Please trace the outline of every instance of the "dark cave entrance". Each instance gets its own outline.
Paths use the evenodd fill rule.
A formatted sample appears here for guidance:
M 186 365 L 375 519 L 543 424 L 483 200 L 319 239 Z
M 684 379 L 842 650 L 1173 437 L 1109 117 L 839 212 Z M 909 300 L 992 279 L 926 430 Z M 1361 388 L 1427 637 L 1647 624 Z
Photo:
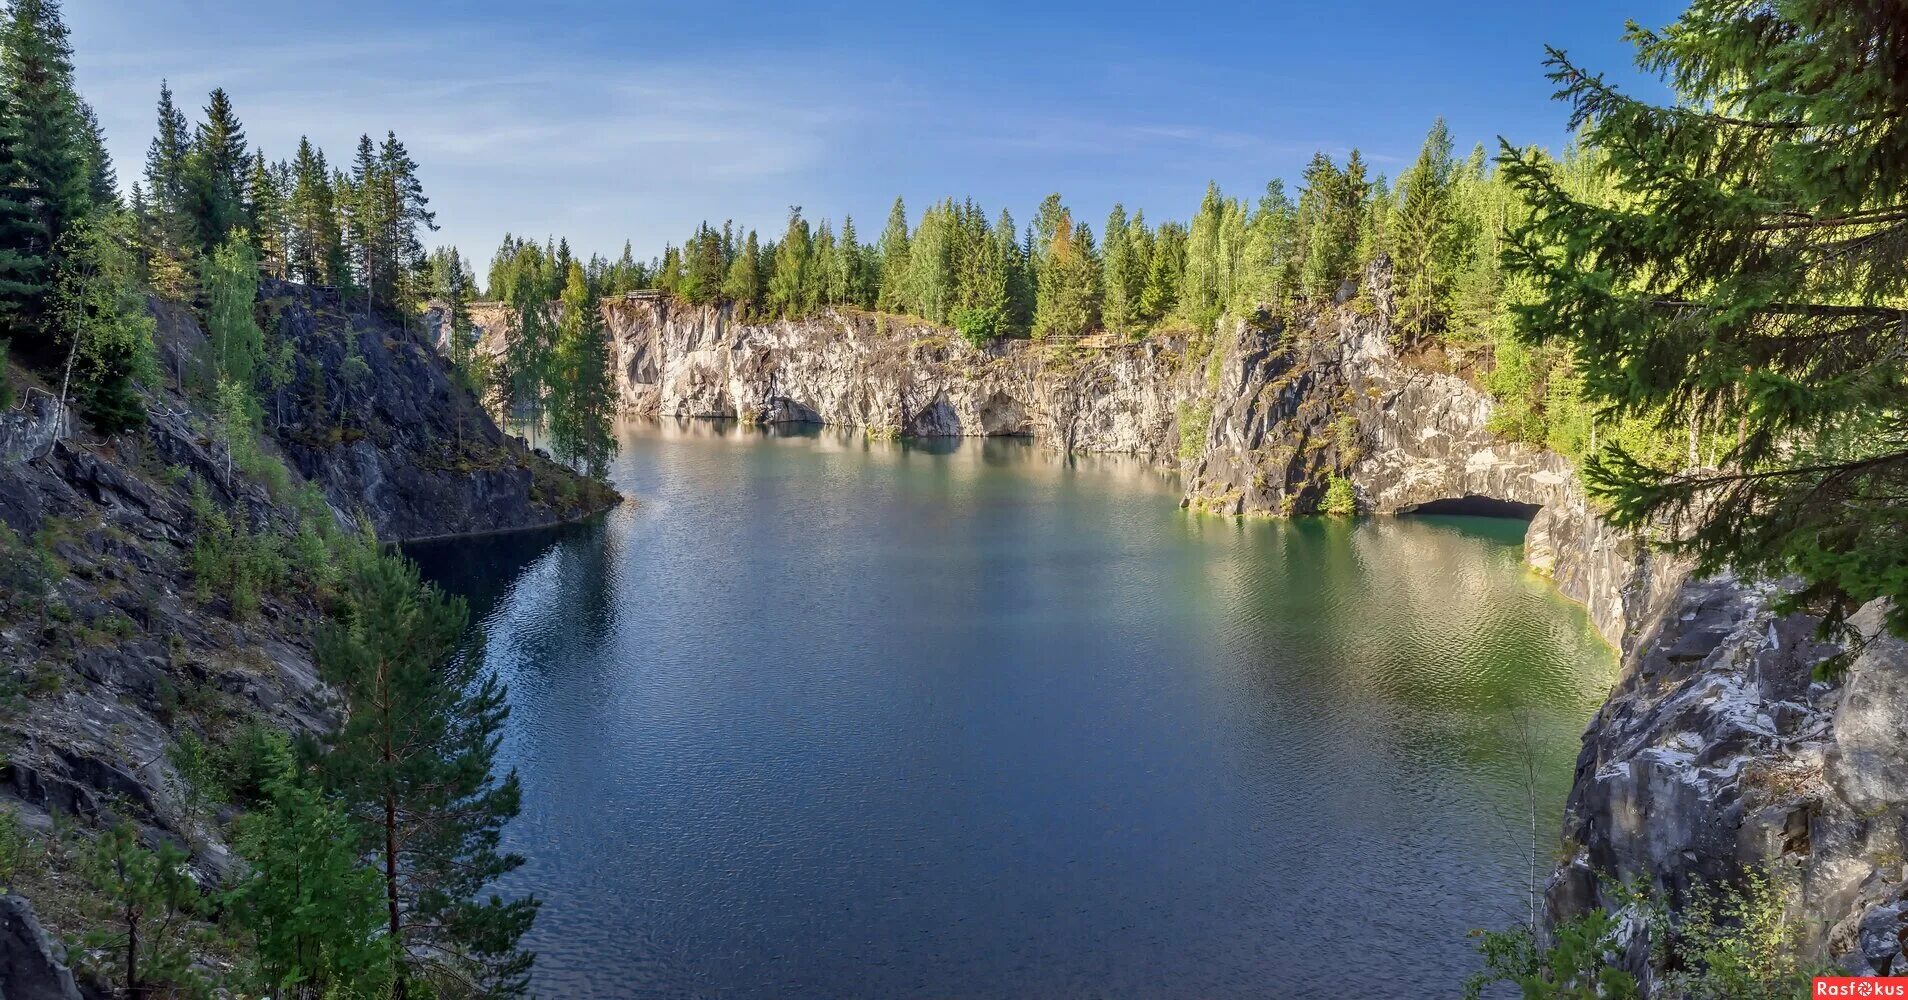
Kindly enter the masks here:
M 1435 515 L 1501 518 L 1532 521 L 1542 506 L 1475 494 L 1468 494 L 1461 497 L 1441 499 L 1399 508 L 1400 515 Z

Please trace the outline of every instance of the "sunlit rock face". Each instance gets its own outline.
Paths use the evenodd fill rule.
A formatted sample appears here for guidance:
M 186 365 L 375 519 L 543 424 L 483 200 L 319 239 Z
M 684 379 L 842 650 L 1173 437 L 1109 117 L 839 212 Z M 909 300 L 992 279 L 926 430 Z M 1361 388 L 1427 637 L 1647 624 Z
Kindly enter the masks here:
M 1175 421 L 1173 382 L 1178 358 L 1173 344 L 1154 341 L 1064 348 L 1006 339 L 977 350 L 945 329 L 848 310 L 832 310 L 802 320 L 738 323 L 728 306 L 693 306 L 657 297 L 606 303 L 605 315 L 614 336 L 623 406 L 631 413 L 671 416 L 731 417 L 757 423 L 814 422 L 922 437 L 977 436 L 1033 436 L 1069 451 L 1130 453 L 1158 460 L 1170 459 Z
M 849 310 L 832 310 L 801 320 L 739 322 L 730 306 L 693 306 L 660 296 L 610 300 L 603 311 L 613 336 L 620 397 L 626 412 L 644 415 L 733 418 L 756 423 L 816 422 L 913 437 L 1029 435 L 1064 451 L 1137 454 L 1184 475 L 1187 506 L 1215 513 L 1280 516 L 1317 511 L 1333 474 L 1349 477 L 1364 512 L 1404 513 L 1441 500 L 1471 496 L 1518 504 L 1535 511 L 1528 546 L 1529 562 L 1587 608 L 1602 635 L 1619 644 L 1641 624 L 1659 577 L 1646 553 L 1591 512 L 1568 460 L 1542 449 L 1503 440 L 1490 429 L 1491 400 L 1465 380 L 1406 362 L 1392 349 L 1382 294 L 1365 303 L 1330 308 L 1285 324 L 1262 316 L 1225 323 L 1206 341 L 1161 336 L 1134 343 L 1101 337 L 1066 346 L 1003 339 L 977 349 L 941 327 Z M 475 313 L 491 349 L 501 351 L 506 313 Z
M 1882 630 L 1879 602 L 1854 617 L 1855 637 L 1828 643 L 1817 636 L 1818 619 L 1771 610 L 1778 587 L 1715 578 L 1684 585 L 1661 618 L 1626 654 L 1621 682 L 1587 731 L 1565 819 L 1566 859 L 1548 887 L 1549 914 L 1557 920 L 1613 903 L 1601 879 L 1612 874 L 1643 881 L 1675 900 L 1698 882 L 1728 883 L 1748 867 L 1773 871 L 1795 891 L 1807 945 L 1856 973 L 1903 973 L 1904 851 L 1908 839 L 1908 644 Z M 1848 662 L 1838 683 L 1817 681 L 1816 668 L 1838 655 Z M 1634 971 L 1648 980 L 1647 951 L 1638 941 L 1630 950 Z

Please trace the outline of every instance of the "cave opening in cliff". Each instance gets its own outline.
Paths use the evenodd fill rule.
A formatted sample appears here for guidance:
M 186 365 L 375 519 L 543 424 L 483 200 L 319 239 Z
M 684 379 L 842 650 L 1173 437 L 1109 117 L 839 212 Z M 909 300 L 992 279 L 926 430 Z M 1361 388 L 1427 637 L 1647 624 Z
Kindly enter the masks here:
M 1461 497 L 1446 498 L 1403 507 L 1398 511 L 1402 515 L 1436 515 L 1502 518 L 1532 521 L 1542 505 L 1525 503 L 1476 494 L 1468 494 Z

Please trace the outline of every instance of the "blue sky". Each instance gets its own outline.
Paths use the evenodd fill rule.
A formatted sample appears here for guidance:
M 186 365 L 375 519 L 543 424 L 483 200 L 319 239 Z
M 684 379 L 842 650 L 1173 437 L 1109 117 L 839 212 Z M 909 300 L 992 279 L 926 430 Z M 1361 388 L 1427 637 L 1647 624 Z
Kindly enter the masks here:
M 504 232 L 566 235 L 580 253 L 616 254 L 627 237 L 644 258 L 711 218 L 778 232 L 792 203 L 812 218 L 853 216 L 865 237 L 877 232 L 895 194 L 915 208 L 944 195 L 973 196 L 991 213 L 1006 205 L 1024 223 L 1041 196 L 1055 190 L 1096 227 L 1116 200 L 1158 219 L 1188 216 L 1209 180 L 1254 197 L 1272 176 L 1294 181 L 1311 152 L 1361 149 L 1380 171 L 1394 175 L 1414 154 L 1431 119 L 1445 115 L 1461 150 L 1498 136 L 1555 146 L 1564 141 L 1563 116 L 1540 69 L 1545 42 L 1637 86 L 1621 36 L 1625 18 L 1664 25 L 1682 5 L 1651 0 L 1599 3 L 1389 0 L 1235 3 L 771 4 L 339 0 L 335 2 L 67 0 L 81 88 L 99 112 L 125 185 L 140 172 L 162 76 L 194 115 L 214 85 L 231 93 L 251 139 L 277 159 L 307 133 L 336 160 L 348 158 L 359 133 L 395 129 L 413 151 L 443 229 L 431 237 L 486 262 Z

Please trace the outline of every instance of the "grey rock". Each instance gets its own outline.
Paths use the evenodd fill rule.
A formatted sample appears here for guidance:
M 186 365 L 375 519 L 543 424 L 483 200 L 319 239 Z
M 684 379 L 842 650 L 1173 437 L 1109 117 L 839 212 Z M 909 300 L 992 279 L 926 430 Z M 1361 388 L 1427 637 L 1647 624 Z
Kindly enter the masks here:
M 81 995 L 61 949 L 42 929 L 30 903 L 21 896 L 0 896 L 0 1000 L 80 1000 Z

